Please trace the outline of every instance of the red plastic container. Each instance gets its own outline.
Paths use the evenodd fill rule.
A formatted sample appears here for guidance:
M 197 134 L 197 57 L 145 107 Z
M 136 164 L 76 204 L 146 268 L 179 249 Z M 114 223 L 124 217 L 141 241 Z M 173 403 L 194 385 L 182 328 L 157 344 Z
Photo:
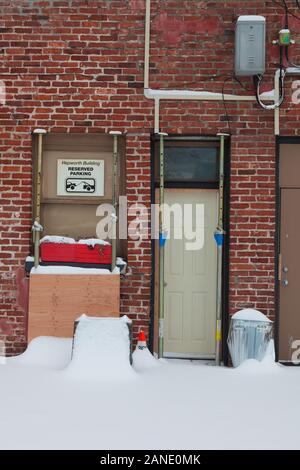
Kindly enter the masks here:
M 97 264 L 95 263 L 104 264 L 111 264 L 112 258 L 112 249 L 111 245 L 103 245 L 97 244 L 94 246 L 82 244 L 75 244 L 75 262 L 90 263 Z
M 75 256 L 75 244 L 51 243 L 41 243 L 40 247 L 41 261 L 46 262 L 74 262 Z
M 73 244 L 53 243 L 41 243 L 41 262 L 55 262 L 91 264 L 111 264 L 112 258 L 112 249 L 111 245 L 101 245 L 97 244 L 94 246 L 83 244 L 79 244 L 77 243 Z

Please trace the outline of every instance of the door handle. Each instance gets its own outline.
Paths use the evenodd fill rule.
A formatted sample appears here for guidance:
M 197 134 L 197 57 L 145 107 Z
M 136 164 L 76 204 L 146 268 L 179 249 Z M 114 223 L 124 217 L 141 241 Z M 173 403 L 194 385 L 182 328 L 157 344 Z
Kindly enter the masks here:
M 288 286 L 289 282 L 287 279 L 284 279 L 283 282 L 283 286 L 286 287 Z

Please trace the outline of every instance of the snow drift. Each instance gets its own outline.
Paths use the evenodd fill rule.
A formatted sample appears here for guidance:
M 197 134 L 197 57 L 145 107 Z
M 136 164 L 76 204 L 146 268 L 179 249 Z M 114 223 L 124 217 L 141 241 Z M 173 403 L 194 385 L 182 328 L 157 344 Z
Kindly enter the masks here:
M 29 344 L 27 348 L 23 354 L 6 359 L 9 364 L 16 364 L 32 366 L 39 366 L 54 369 L 64 369 L 69 363 L 71 359 L 72 343 L 72 338 L 63 338 L 42 336 L 33 339 Z
M 134 368 L 137 372 L 141 372 L 148 369 L 155 368 L 161 366 L 161 364 L 151 353 L 148 348 L 143 349 L 139 349 L 138 346 L 133 353 L 133 364 Z
M 93 380 L 100 381 L 109 381 L 129 379 L 136 376 L 130 363 L 130 337 L 129 328 L 131 321 L 125 316 L 118 318 L 99 318 L 82 315 L 78 320 L 77 326 L 74 338 L 72 359 L 70 365 L 65 369 L 65 374 L 72 378 Z

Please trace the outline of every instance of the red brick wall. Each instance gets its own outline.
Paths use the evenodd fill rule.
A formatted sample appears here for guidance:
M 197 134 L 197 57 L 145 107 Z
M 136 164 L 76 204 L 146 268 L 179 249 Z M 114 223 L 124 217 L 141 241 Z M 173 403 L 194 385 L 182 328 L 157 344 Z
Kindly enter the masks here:
M 29 249 L 31 220 L 31 131 L 36 127 L 45 127 L 49 132 L 104 133 L 113 128 L 127 132 L 127 190 L 130 200 L 150 203 L 150 134 L 153 129 L 153 103 L 143 98 L 144 10 L 144 0 L 35 0 L 0 0 L 0 77 L 6 84 L 8 96 L 6 105 L 0 105 L 1 193 L 0 264 L 1 286 L 0 327 L 7 340 L 9 353 L 21 351 L 25 347 L 26 314 L 26 283 L 22 274 L 22 266 Z M 230 311 L 251 304 L 271 316 L 274 312 L 275 144 L 272 112 L 263 110 L 255 103 L 227 103 L 232 135 L 231 160 L 232 169 L 231 190 Z M 283 21 L 283 10 L 271 1 L 246 1 L 152 0 L 152 23 L 150 87 L 174 88 L 216 91 L 222 91 L 224 79 L 232 74 L 235 21 L 240 14 L 262 14 L 267 16 L 268 33 L 266 89 L 273 88 L 272 75 L 278 61 L 278 50 L 271 43 Z M 161 126 L 164 131 L 177 134 L 214 134 L 228 129 L 222 102 L 165 102 L 161 103 Z M 150 240 L 137 247 L 129 241 L 129 272 L 122 284 L 122 311 L 136 319 L 135 330 L 140 326 L 147 327 L 150 307 L 150 277 L 151 273 Z M 290 103 L 291 80 L 287 79 L 287 100 L 282 112 L 282 134 L 293 135 L 298 134 L 299 112 Z M 227 80 L 225 92 L 246 93 L 234 80 Z M 300 32 L 300 21 L 293 19 L 289 22 L 297 39 Z M 249 79 L 242 79 L 246 86 L 251 87 Z M 300 49 L 295 45 L 294 60 Z

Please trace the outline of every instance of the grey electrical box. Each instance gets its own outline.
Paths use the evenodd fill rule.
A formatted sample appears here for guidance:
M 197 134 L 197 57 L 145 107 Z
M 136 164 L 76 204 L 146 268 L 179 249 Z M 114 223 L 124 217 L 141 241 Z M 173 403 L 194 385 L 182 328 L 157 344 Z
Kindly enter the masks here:
M 264 17 L 251 15 L 252 16 L 240 16 L 237 21 L 235 39 L 235 74 L 239 76 L 251 76 L 265 73 L 265 54 L 266 32 L 266 21 Z

